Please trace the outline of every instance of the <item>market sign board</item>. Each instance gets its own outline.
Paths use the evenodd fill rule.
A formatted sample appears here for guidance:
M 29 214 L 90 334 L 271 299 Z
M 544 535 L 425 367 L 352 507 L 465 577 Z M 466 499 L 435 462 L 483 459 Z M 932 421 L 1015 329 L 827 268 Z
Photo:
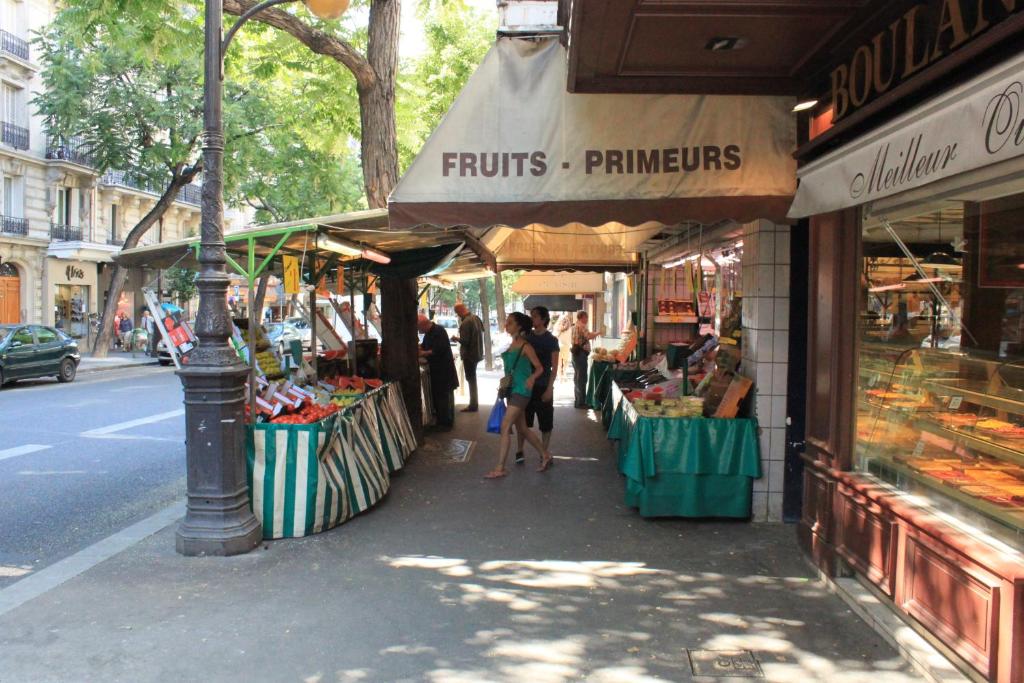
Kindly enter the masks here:
M 795 190 L 795 122 L 792 97 L 586 94 L 567 93 L 566 49 L 555 39 L 530 40 L 502 38 L 497 41 L 391 195 L 388 207 L 393 229 L 421 225 L 522 226 L 537 224 L 559 227 L 575 221 L 592 227 L 615 221 L 633 227 L 651 220 L 669 225 L 687 221 L 712 222 L 727 219 L 782 218 Z
M 876 131 L 802 168 L 799 174 L 800 186 L 789 214 L 790 218 L 799 218 L 838 210 L 895 195 L 946 178 L 1024 155 L 1024 56 L 1018 56 L 969 83 L 923 105 Z

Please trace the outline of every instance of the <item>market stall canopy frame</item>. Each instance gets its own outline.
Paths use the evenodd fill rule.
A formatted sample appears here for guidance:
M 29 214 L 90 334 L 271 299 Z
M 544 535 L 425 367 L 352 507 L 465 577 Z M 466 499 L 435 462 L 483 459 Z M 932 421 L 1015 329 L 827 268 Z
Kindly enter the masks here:
M 533 224 L 560 227 L 574 222 L 597 227 L 613 221 L 632 227 L 651 222 L 670 226 L 686 221 L 711 223 L 726 219 L 744 222 L 759 218 L 783 222 L 796 188 L 794 99 L 789 97 L 751 96 L 569 94 L 566 90 L 566 51 L 557 39 L 499 38 L 392 193 L 388 203 L 392 228 L 409 228 L 422 225 L 487 227 L 502 225 L 518 228 Z
M 429 250 L 446 244 L 449 248 L 439 250 L 436 262 L 423 265 L 432 274 L 456 280 L 474 278 L 489 274 L 486 264 L 473 251 L 460 247 L 465 241 L 464 232 L 457 230 L 413 231 L 388 229 L 388 212 L 382 208 L 253 227 L 225 234 L 226 251 L 230 269 L 244 275 L 261 268 L 265 260 L 284 254 L 302 257 L 316 253 L 317 235 L 325 235 L 393 256 L 407 252 Z M 121 265 L 165 269 L 176 265 L 198 269 L 197 251 L 200 243 L 199 236 L 124 250 L 114 258 Z M 379 264 L 359 263 L 370 269 Z

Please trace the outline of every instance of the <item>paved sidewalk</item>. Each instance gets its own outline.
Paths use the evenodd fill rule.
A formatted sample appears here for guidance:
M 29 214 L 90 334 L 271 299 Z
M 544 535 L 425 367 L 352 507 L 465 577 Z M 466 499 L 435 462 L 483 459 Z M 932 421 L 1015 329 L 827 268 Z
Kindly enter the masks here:
M 156 358 L 146 356 L 144 352 L 128 353 L 117 351 L 111 351 L 106 358 L 94 358 L 91 353 L 83 352 L 78 371 L 80 373 L 90 373 L 100 371 L 113 370 L 136 367 L 155 365 L 160 364 Z
M 455 432 L 433 436 L 392 482 L 391 492 L 377 508 L 329 532 L 304 539 L 273 542 L 248 555 L 234 558 L 182 558 L 175 553 L 172 526 L 0 617 L 0 681 L 305 681 L 563 682 L 693 681 L 686 649 L 750 650 L 769 680 L 790 683 L 807 681 L 897 683 L 920 680 L 887 644 L 817 580 L 799 553 L 792 526 L 643 519 L 622 504 L 623 486 L 602 427 L 590 412 L 572 409 L 567 384 L 561 388 L 553 449 L 560 458 L 548 473 L 537 473 L 534 453 L 505 480 L 483 481 L 482 474 L 491 469 L 498 438 L 483 431 L 488 412 L 458 415 Z M 448 438 L 472 439 L 476 446 L 467 462 L 454 462 L 442 450 Z

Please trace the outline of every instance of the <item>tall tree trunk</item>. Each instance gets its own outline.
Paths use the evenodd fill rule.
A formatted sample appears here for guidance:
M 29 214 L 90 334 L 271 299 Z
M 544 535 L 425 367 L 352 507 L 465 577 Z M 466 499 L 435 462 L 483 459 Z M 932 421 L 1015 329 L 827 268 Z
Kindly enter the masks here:
M 367 50 L 367 60 L 376 76 L 375 82 L 368 86 L 358 84 L 361 125 L 361 156 L 365 191 L 369 206 L 373 208 L 387 207 L 387 199 L 398 180 L 397 130 L 395 108 L 395 87 L 397 66 L 400 18 L 400 0 L 373 0 L 370 8 Z
M 267 289 L 271 273 L 265 272 L 259 277 L 254 306 L 256 314 L 256 321 L 262 325 L 263 320 L 263 312 Z
M 164 193 L 154 206 L 126 236 L 122 249 L 130 249 L 136 247 L 143 236 L 155 225 L 171 206 L 175 200 L 180 189 L 191 182 L 201 169 L 200 163 L 174 173 L 171 181 Z M 93 349 L 93 356 L 99 358 L 107 357 L 115 331 L 112 326 L 119 299 L 127 279 L 129 269 L 116 262 L 111 277 L 111 283 L 105 303 L 99 331 Z
M 367 60 L 376 77 L 371 85 L 357 78 L 361 121 L 361 153 L 364 184 L 368 205 L 373 208 L 387 207 L 387 199 L 398 180 L 397 129 L 395 111 L 395 86 L 397 69 L 400 16 L 400 0 L 373 0 L 370 7 L 367 52 Z M 422 437 L 422 402 L 418 358 L 418 340 L 415 325 L 417 311 L 416 280 L 381 278 L 382 337 L 382 364 L 386 378 L 400 382 L 406 407 L 418 440 Z
M 500 271 L 494 275 L 495 298 L 497 322 L 499 330 L 503 329 L 505 322 L 506 315 L 502 277 Z
M 385 379 L 399 381 L 411 423 L 419 439 L 422 434 L 422 404 L 418 357 L 418 342 L 414 322 L 417 316 L 416 295 L 416 281 L 408 279 L 381 278 L 381 298 L 383 345 L 382 350 L 382 374 Z
M 478 280 L 480 291 L 480 301 L 484 331 L 483 337 L 484 343 L 484 351 L 485 369 L 489 371 L 493 370 L 492 338 L 491 337 L 489 321 L 489 299 L 487 291 L 487 286 L 488 282 L 487 278 L 481 278 Z

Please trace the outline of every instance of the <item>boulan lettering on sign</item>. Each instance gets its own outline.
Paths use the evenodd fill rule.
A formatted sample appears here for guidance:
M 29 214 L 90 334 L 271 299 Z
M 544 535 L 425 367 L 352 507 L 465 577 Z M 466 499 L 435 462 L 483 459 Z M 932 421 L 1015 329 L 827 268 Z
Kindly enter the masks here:
M 1024 156 L 1024 56 L 1018 56 L 969 83 L 910 112 L 870 135 L 802 168 L 799 175 L 801 182 L 789 216 L 795 218 L 824 213 L 887 197 L 965 172 Z
M 651 220 L 671 224 L 687 220 L 716 221 L 726 219 L 783 218 L 795 189 L 795 121 L 792 98 L 736 96 L 581 94 L 567 92 L 566 49 L 555 39 L 530 40 L 502 38 L 497 41 L 393 192 L 388 205 L 392 227 L 407 227 L 425 223 L 444 225 L 510 225 L 516 227 L 537 223 L 559 226 L 572 221 L 596 226 L 613 221 L 635 226 Z
M 912 79 L 930 65 L 940 60 L 983 34 L 1014 13 L 1024 8 L 1024 0 L 932 0 L 915 5 L 873 37 L 870 42 L 857 48 L 850 59 L 832 70 L 830 80 L 833 120 L 839 121 L 851 112 L 903 82 Z

